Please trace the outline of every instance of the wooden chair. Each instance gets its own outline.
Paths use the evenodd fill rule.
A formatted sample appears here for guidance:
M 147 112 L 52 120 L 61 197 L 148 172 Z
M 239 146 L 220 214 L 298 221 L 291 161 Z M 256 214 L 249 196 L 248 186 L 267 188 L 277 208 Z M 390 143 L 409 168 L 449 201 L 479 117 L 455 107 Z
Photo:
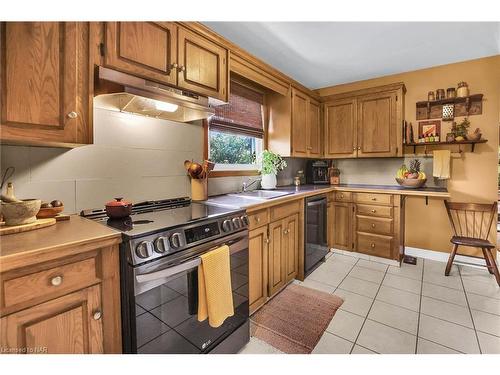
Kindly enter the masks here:
M 497 202 L 490 204 L 458 203 L 453 203 L 444 201 L 454 234 L 450 241 L 454 245 L 446 267 L 445 276 L 449 275 L 453 262 L 459 246 L 467 246 L 481 248 L 486 264 L 485 266 L 491 274 L 494 274 L 499 287 L 500 285 L 500 274 L 491 250 L 497 248 L 488 239 L 494 219 L 497 217 Z

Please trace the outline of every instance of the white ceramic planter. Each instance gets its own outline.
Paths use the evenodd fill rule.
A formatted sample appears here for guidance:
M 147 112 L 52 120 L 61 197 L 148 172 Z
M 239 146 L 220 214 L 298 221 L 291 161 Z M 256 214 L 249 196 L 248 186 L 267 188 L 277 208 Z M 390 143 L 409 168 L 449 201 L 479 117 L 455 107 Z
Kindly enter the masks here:
M 260 177 L 262 177 L 261 182 L 261 188 L 266 190 L 275 189 L 277 184 L 277 179 L 276 174 L 264 174 Z

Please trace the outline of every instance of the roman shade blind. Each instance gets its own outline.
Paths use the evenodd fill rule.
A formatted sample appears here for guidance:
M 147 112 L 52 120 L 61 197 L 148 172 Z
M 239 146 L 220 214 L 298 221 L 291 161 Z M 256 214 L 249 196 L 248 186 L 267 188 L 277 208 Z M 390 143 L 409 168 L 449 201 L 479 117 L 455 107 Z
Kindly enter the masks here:
M 228 104 L 215 107 L 215 115 L 210 118 L 209 125 L 211 130 L 227 132 L 255 137 L 259 138 L 263 138 L 264 133 L 263 124 L 263 105 L 264 95 L 259 92 L 232 80 L 230 84 L 230 95 Z

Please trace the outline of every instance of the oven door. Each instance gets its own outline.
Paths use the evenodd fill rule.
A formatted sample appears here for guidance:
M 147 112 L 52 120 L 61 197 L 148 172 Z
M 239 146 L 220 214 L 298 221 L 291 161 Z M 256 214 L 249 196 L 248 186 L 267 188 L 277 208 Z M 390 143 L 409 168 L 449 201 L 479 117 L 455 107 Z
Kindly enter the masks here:
M 133 269 L 134 285 L 134 297 L 131 301 L 129 308 L 136 311 L 130 311 L 130 316 L 135 318 L 131 327 L 137 353 L 208 353 L 234 331 L 248 320 L 249 313 L 248 290 L 248 232 L 244 231 L 231 236 L 220 242 L 197 247 L 187 252 L 184 258 L 173 263 L 168 257 Z M 231 284 L 233 293 L 234 315 L 230 317 L 218 328 L 209 327 L 208 320 L 199 323 L 197 318 L 198 298 L 198 289 L 197 268 L 201 261 L 199 255 L 225 244 L 230 248 Z

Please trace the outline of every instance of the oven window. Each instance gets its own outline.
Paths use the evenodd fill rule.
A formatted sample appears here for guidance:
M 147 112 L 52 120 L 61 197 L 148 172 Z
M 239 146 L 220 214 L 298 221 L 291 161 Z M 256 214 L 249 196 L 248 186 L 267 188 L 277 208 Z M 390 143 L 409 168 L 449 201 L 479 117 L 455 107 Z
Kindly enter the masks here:
M 235 314 L 229 318 L 218 328 L 209 327 L 208 320 L 201 322 L 197 321 L 198 292 L 197 267 L 176 275 L 163 283 L 135 297 L 136 331 L 137 353 L 200 353 L 209 351 L 248 319 L 248 249 L 231 255 L 231 281 Z

